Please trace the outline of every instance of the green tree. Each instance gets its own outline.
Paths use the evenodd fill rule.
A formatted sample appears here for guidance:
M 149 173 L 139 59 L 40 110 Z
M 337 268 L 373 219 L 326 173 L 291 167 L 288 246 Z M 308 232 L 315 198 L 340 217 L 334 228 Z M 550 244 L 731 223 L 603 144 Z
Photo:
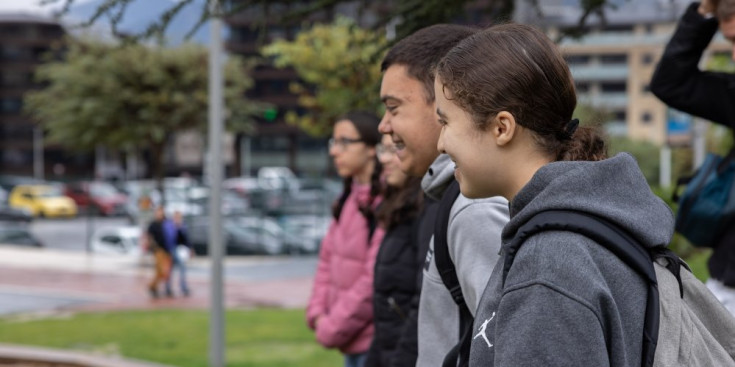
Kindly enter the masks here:
M 313 0 L 309 1 L 281 0 L 218 0 L 224 5 L 220 14 L 212 14 L 207 5 L 212 1 L 188 0 L 173 1 L 169 9 L 162 14 L 158 20 L 148 25 L 146 30 L 138 34 L 120 31 L 117 26 L 123 18 L 127 7 L 136 0 L 104 0 L 98 7 L 93 15 L 81 25 L 86 26 L 93 24 L 100 18 L 109 18 L 113 34 L 127 40 L 136 40 L 154 37 L 160 39 L 173 18 L 186 6 L 201 6 L 201 14 L 198 22 L 192 26 L 191 35 L 210 18 L 226 16 L 243 12 L 264 12 L 267 16 L 262 17 L 262 27 L 273 21 L 296 24 L 312 19 L 314 15 L 332 12 L 337 6 L 347 4 L 358 7 L 357 12 L 372 11 L 379 16 L 374 23 L 375 30 L 382 28 L 392 21 L 397 20 L 396 39 L 400 39 L 424 27 L 438 23 L 455 23 L 476 0 L 404 0 L 400 1 L 388 0 L 356 1 L 350 0 Z M 586 24 L 591 15 L 597 15 L 604 23 L 607 10 L 615 8 L 617 0 L 579 0 L 580 14 L 577 23 L 573 26 L 562 29 L 561 37 L 567 36 L 578 37 L 588 31 Z M 505 20 L 512 18 L 516 5 L 516 0 L 486 0 L 481 2 L 481 7 L 472 7 L 473 16 L 480 12 L 492 19 Z M 42 0 L 44 4 L 60 5 L 59 15 L 67 13 L 71 6 L 80 0 Z M 535 13 L 541 13 L 538 0 L 527 0 Z M 281 10 L 283 5 L 287 6 L 286 11 Z M 268 10 L 277 7 L 275 11 Z
M 116 46 L 97 42 L 69 41 L 63 60 L 50 62 L 38 68 L 35 79 L 46 87 L 25 95 L 25 111 L 42 124 L 50 139 L 73 149 L 92 150 L 99 144 L 115 149 L 140 148 L 149 150 L 154 177 L 160 182 L 164 174 L 163 166 L 164 148 L 174 133 L 194 129 L 205 129 L 207 120 L 208 92 L 208 60 L 206 50 L 199 46 L 189 45 L 173 49 L 156 49 L 141 45 Z M 261 106 L 243 99 L 244 93 L 252 84 L 244 60 L 231 56 L 225 68 L 225 97 L 228 108 L 226 119 L 229 128 L 234 131 L 250 131 L 253 125 L 250 117 L 260 112 Z
M 612 136 L 607 138 L 608 150 L 608 155 L 613 156 L 621 152 L 626 152 L 635 157 L 641 170 L 649 183 L 654 184 L 658 183 L 660 163 L 658 159 L 659 153 L 659 149 L 655 144 L 645 141 L 633 140 L 624 136 Z M 574 116 L 579 119 L 581 124 L 597 126 L 604 129 L 604 125 L 613 119 L 613 115 L 607 109 L 593 106 L 586 104 L 578 104 L 574 112 Z
M 316 25 L 309 29 L 300 33 L 293 41 L 280 40 L 266 46 L 262 51 L 263 55 L 273 59 L 276 67 L 293 67 L 301 80 L 290 85 L 291 91 L 298 95 L 300 105 L 309 111 L 301 117 L 291 110 L 286 115 L 286 121 L 300 127 L 312 136 L 325 136 L 331 131 L 331 127 L 337 117 L 351 110 L 359 109 L 378 112 L 380 106 L 379 87 L 381 76 L 379 61 L 387 43 L 384 37 L 375 32 L 358 27 L 353 21 L 347 18 L 339 17 L 331 25 Z

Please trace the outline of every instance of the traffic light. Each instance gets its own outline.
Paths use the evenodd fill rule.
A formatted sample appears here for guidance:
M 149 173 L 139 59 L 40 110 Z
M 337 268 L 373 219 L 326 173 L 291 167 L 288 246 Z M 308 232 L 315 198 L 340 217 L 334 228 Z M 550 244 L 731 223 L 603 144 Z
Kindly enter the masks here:
M 264 116 L 263 116 L 265 120 L 271 122 L 275 120 L 278 114 L 278 110 L 274 107 L 269 107 L 271 108 L 267 108 L 264 112 Z

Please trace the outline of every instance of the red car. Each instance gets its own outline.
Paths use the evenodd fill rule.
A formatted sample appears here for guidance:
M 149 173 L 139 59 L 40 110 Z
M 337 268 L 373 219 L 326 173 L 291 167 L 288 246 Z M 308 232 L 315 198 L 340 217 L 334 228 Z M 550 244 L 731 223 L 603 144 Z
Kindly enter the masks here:
M 125 204 L 127 201 L 127 196 L 119 191 L 112 185 L 106 182 L 100 181 L 80 181 L 82 182 L 71 183 L 66 186 L 65 194 L 73 199 L 78 207 L 93 211 L 105 216 L 113 216 L 125 214 Z

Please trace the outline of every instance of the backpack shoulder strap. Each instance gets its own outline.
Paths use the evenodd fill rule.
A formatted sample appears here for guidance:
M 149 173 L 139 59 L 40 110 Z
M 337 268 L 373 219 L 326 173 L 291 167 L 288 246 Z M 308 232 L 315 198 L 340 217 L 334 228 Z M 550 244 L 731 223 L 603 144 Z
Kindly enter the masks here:
M 540 232 L 547 231 L 567 231 L 581 234 L 606 248 L 646 280 L 648 284 L 648 292 L 644 326 L 642 366 L 652 366 L 658 337 L 659 325 L 659 297 L 656 276 L 651 255 L 632 237 L 616 225 L 602 218 L 589 214 L 575 211 L 559 210 L 551 210 L 538 213 L 519 229 L 507 249 L 502 271 L 502 284 L 504 284 L 515 257 L 522 244 L 529 238 Z
M 448 248 L 448 227 L 451 209 L 460 192 L 459 185 L 456 180 L 452 180 L 442 196 L 437 212 L 434 229 L 434 260 L 445 287 L 449 290 L 452 298 L 459 308 L 459 342 L 447 353 L 442 364 L 443 367 L 467 366 L 469 362 L 470 337 L 474 320 L 464 299 L 454 264 L 450 256 Z
M 456 180 L 452 180 L 442 196 L 438 209 L 435 221 L 433 241 L 434 245 L 434 257 L 436 266 L 444 284 L 450 292 L 455 303 L 461 306 L 465 304 L 455 267 L 451 259 L 448 248 L 448 227 L 451 209 L 456 199 L 460 193 L 459 185 Z

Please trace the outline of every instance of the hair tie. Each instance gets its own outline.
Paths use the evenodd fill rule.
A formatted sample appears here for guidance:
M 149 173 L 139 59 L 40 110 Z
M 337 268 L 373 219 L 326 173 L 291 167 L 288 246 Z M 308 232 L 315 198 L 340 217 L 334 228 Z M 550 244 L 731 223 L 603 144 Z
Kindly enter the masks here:
M 567 123 L 563 131 L 557 134 L 558 139 L 563 141 L 571 139 L 576 131 L 579 125 L 579 120 L 575 118 L 574 118 Z

